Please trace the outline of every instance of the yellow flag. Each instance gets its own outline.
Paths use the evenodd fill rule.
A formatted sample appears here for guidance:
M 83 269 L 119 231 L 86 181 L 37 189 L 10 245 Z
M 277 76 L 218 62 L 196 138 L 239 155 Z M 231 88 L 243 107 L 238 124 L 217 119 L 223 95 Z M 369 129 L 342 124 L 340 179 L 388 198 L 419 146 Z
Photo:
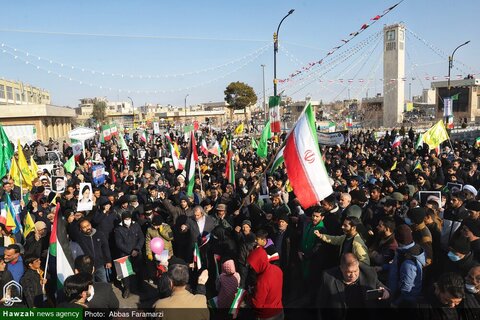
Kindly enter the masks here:
M 55 206 L 56 206 L 57 202 L 57 196 L 55 196 L 50 203 L 51 204 Z
M 32 187 L 32 182 L 34 178 L 31 172 L 24 154 L 23 149 L 20 143 L 20 140 L 18 140 L 18 167 L 20 170 L 22 174 L 22 184 L 28 187 Z
M 159 159 L 154 159 L 154 162 L 156 166 L 157 171 L 158 170 L 162 169 L 163 166 Z
M 292 192 L 293 190 L 292 186 L 291 185 L 289 180 L 287 180 L 285 184 L 285 188 L 287 192 Z
M 221 145 L 222 151 L 226 151 L 228 147 L 228 142 L 225 136 L 224 135 L 222 142 L 221 140 Z
M 178 145 L 176 141 L 174 141 L 173 144 L 174 149 L 177 156 L 178 157 L 180 157 L 180 153 Z
M 429 149 L 434 149 L 438 147 L 442 142 L 447 140 L 449 139 L 443 120 L 438 121 L 435 125 L 425 132 L 423 136 L 423 140 L 429 147 Z
M 27 238 L 28 234 L 35 229 L 35 227 L 34 222 L 29 212 L 27 212 L 24 222 L 24 227 L 25 225 L 24 232 L 24 238 Z
M 14 157 L 12 159 L 9 173 L 10 177 L 14 180 L 14 184 L 17 186 L 22 187 L 22 183 L 23 179 L 22 178 L 21 173 L 17 165 L 17 162 Z
M 38 173 L 37 173 L 39 170 L 38 166 L 34 160 L 32 155 L 30 158 L 30 169 L 32 174 L 34 178 L 38 178 Z
M 390 170 L 391 171 L 395 170 L 397 166 L 397 161 L 395 161 L 395 162 L 392 166 Z
M 244 125 L 243 122 L 239 125 L 238 125 L 234 131 L 235 134 L 242 134 L 244 129 Z

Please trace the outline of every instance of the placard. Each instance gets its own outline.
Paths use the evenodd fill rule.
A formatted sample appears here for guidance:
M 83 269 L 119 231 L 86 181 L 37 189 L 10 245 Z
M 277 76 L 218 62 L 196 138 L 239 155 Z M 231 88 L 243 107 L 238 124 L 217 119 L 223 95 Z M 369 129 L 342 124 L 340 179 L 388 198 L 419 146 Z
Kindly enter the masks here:
M 77 206 L 77 211 L 89 211 L 93 209 L 93 203 L 92 198 L 93 196 L 91 183 L 80 183 L 80 192 L 78 201 Z

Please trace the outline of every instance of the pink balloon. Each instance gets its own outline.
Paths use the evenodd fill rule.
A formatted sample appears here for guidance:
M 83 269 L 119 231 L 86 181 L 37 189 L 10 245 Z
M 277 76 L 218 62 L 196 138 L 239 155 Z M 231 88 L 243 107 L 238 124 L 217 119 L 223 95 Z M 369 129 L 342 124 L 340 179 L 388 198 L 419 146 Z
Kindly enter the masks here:
M 163 252 L 164 248 L 164 242 L 162 238 L 160 237 L 156 237 L 151 240 L 150 245 L 152 252 L 153 252 L 160 255 Z

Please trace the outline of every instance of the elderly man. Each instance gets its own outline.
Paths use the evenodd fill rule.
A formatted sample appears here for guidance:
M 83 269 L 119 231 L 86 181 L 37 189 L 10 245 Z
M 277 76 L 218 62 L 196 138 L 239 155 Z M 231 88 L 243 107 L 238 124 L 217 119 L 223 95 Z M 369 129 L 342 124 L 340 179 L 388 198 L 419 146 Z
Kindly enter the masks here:
M 193 208 L 194 218 L 187 220 L 187 226 L 190 231 L 193 243 L 195 243 L 200 235 L 204 232 L 210 233 L 215 227 L 215 223 L 214 219 L 210 216 L 206 215 L 204 209 L 200 206 L 196 206 Z
M 188 291 L 186 287 L 189 282 L 189 271 L 187 266 L 182 264 L 175 264 L 168 269 L 168 274 L 172 287 L 172 292 L 171 296 L 157 301 L 153 306 L 154 308 L 163 311 L 163 317 L 161 318 L 166 320 L 173 319 L 182 319 L 187 320 L 191 319 L 200 320 L 206 320 L 211 319 L 207 305 L 207 300 L 205 295 L 197 294 L 193 294 Z M 198 285 L 205 285 L 208 279 L 208 271 L 204 270 L 200 275 L 198 279 Z
M 340 266 L 325 271 L 322 276 L 317 299 L 317 307 L 319 311 L 319 319 L 341 319 L 350 318 L 358 308 L 367 308 L 372 312 L 381 305 L 379 300 L 385 300 L 389 299 L 390 295 L 384 284 L 379 281 L 375 271 L 370 267 L 360 263 L 356 256 L 351 253 L 345 253 L 340 260 Z

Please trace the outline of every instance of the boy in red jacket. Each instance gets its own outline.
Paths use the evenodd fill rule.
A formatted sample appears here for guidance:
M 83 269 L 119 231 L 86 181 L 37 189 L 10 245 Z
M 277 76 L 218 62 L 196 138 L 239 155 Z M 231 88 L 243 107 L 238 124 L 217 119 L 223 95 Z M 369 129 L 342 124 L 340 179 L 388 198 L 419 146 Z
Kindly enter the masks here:
M 270 264 L 265 249 L 261 247 L 257 247 L 250 254 L 247 259 L 248 263 L 257 274 L 257 281 L 254 294 L 251 300 L 257 319 L 282 320 L 284 319 L 282 300 L 283 271 L 275 265 Z

